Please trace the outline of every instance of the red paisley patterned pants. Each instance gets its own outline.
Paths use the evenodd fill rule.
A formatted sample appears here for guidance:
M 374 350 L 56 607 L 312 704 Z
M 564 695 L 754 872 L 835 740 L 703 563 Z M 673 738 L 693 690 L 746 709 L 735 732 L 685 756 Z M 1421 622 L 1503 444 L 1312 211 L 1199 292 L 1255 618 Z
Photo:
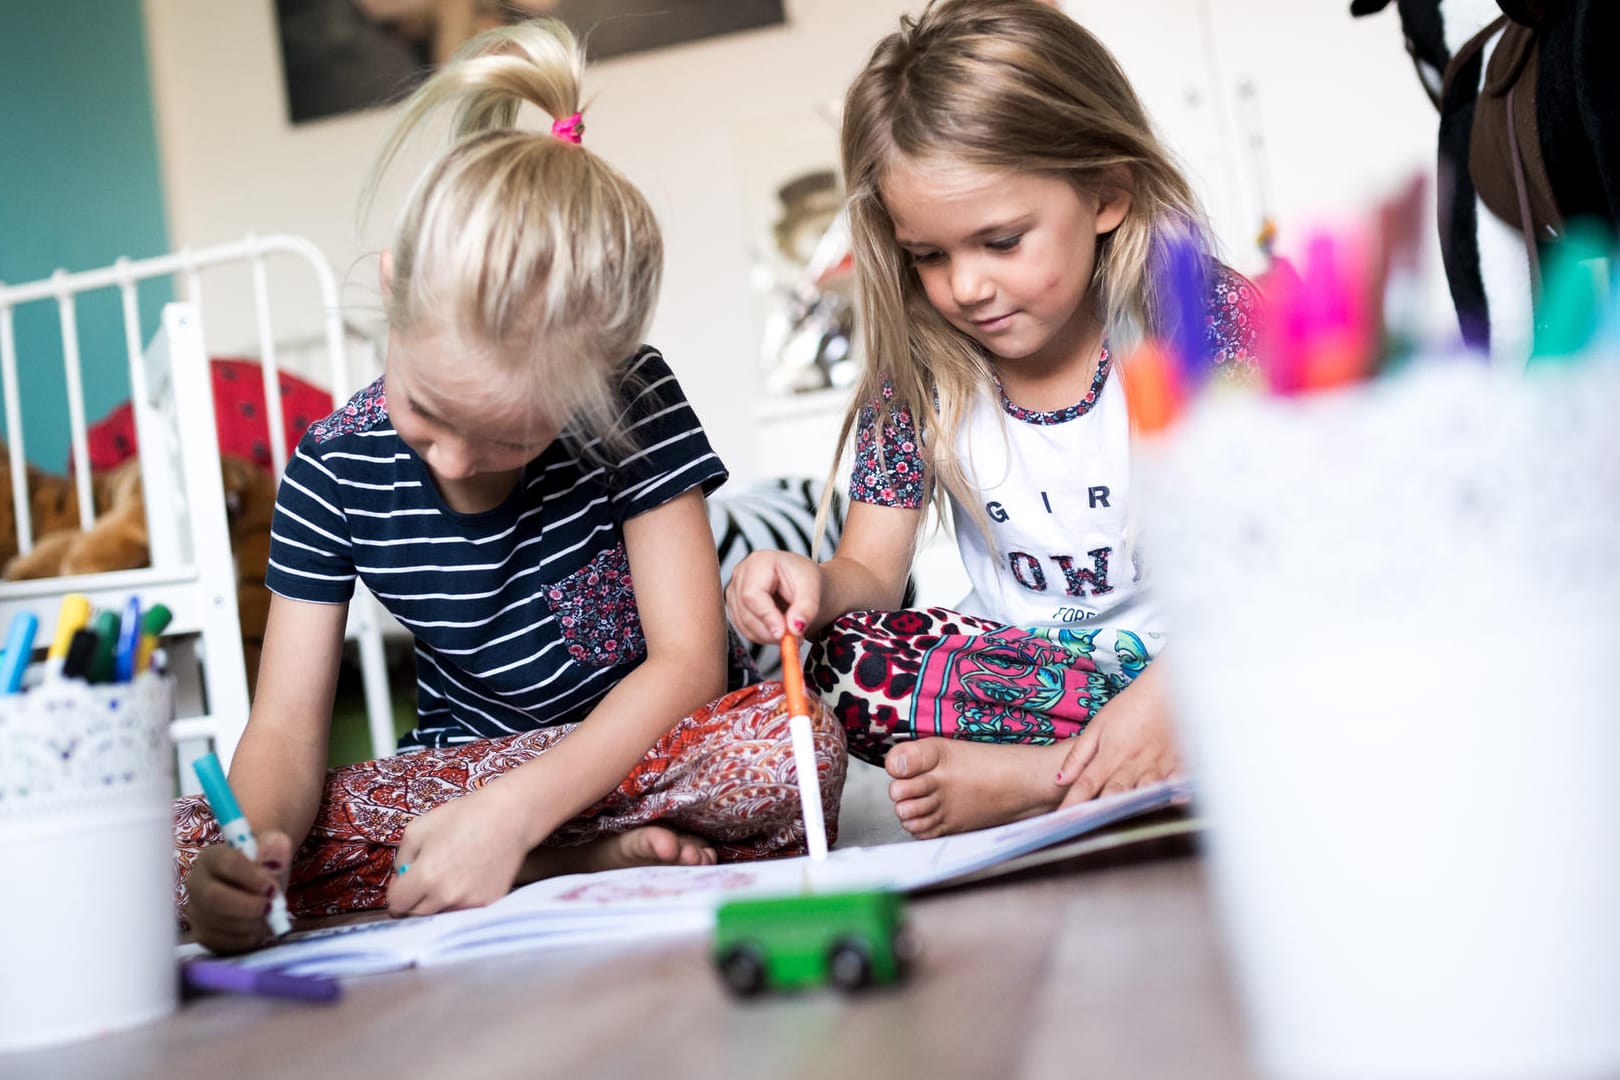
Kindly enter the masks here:
M 572 846 L 655 823 L 712 840 L 722 862 L 803 854 L 805 837 L 781 683 L 766 682 L 739 689 L 683 718 L 653 747 L 618 788 L 547 838 L 546 846 Z M 569 725 L 439 749 L 428 749 L 329 770 L 323 798 L 311 831 L 293 859 L 288 898 L 292 913 L 303 918 L 385 907 L 395 850 L 407 825 L 418 816 L 478 788 L 545 752 L 574 729 Z M 839 805 L 847 767 L 844 730 L 826 707 L 811 699 L 816 757 L 830 844 L 836 839 Z M 177 909 L 184 911 L 187 875 L 200 850 L 222 838 L 202 796 L 179 798 L 174 805 Z

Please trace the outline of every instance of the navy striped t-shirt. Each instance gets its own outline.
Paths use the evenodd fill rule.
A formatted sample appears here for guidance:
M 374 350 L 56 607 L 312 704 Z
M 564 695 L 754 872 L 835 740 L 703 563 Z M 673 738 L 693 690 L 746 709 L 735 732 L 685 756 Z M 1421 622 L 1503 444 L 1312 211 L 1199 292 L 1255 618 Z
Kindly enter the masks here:
M 381 378 L 306 433 L 289 462 L 277 497 L 267 584 L 278 595 L 301 601 L 341 604 L 350 598 L 357 575 L 416 638 L 419 725 L 401 740 L 401 747 L 442 746 L 578 720 L 647 655 L 623 539 L 623 522 L 697 487 L 709 494 L 727 475 L 664 359 L 646 346 L 621 370 L 629 435 L 636 447 L 608 466 L 579 451 L 579 440 L 564 434 L 529 464 L 511 495 L 495 510 L 460 514 L 443 502 L 422 459 L 399 438 L 389 417 Z

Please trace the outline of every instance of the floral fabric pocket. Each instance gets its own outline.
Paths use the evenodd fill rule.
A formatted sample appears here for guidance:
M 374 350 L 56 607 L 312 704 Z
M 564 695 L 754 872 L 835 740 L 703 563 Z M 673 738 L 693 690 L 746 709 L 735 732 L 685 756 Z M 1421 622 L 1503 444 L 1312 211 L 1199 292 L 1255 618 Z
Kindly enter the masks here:
M 598 668 L 640 660 L 646 656 L 646 642 L 637 607 L 626 550 L 621 542 L 603 551 L 578 570 L 546 587 L 544 596 L 559 622 L 562 637 L 573 661 Z

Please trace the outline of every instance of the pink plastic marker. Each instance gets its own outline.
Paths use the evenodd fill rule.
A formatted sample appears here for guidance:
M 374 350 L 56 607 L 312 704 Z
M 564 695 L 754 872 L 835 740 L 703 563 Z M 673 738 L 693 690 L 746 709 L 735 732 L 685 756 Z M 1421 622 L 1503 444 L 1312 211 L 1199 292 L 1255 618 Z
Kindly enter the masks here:
M 1371 370 L 1372 336 L 1366 295 L 1364 246 L 1319 230 L 1308 242 L 1304 287 L 1300 300 L 1304 338 L 1304 387 L 1311 390 L 1328 389 L 1363 380 Z

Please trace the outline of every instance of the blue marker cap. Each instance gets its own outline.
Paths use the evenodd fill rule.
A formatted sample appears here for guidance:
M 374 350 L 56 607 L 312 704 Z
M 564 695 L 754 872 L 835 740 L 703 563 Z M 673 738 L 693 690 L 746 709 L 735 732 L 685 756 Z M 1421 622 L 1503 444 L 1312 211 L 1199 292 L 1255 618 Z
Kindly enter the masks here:
M 132 596 L 127 600 L 120 626 L 119 635 L 115 652 L 115 675 L 118 682 L 130 682 L 134 676 L 140 632 L 141 616 L 141 607 L 138 597 Z
M 210 807 L 217 821 L 223 824 L 241 818 L 242 814 L 216 754 L 210 751 L 194 761 L 193 766 Z
M 38 626 L 38 618 L 33 613 L 25 611 L 14 615 L 8 630 L 3 662 L 0 662 L 0 693 L 18 693 L 27 667 Z

